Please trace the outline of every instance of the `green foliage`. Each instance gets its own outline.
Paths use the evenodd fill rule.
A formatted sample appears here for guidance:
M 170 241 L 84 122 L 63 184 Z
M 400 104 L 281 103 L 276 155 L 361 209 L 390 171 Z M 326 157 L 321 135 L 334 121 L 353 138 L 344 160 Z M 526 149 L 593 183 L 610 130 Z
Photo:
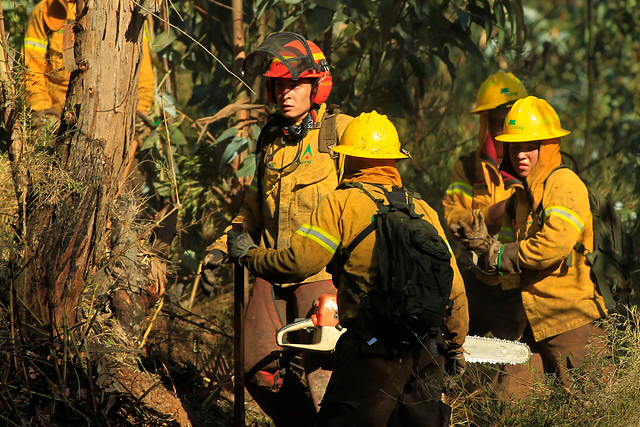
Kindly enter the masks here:
M 413 169 L 406 171 L 408 184 L 418 182 L 418 190 L 437 208 L 449 174 L 440 173 L 451 166 L 440 139 L 444 135 L 447 141 L 469 140 L 453 116 L 448 114 L 454 98 L 441 96 L 442 91 L 452 92 L 461 62 L 468 57 L 481 62 L 484 55 L 478 47 L 478 38 L 483 31 L 495 31 L 505 37 L 504 27 L 510 20 L 510 2 L 504 0 L 459 2 L 450 0 L 434 2 L 387 0 L 376 2 L 357 0 L 344 1 L 326 0 L 311 2 L 267 0 L 245 1 L 246 51 L 250 51 L 268 34 L 283 30 L 299 32 L 319 44 L 328 55 L 334 79 L 334 88 L 329 102 L 339 103 L 344 111 L 354 114 L 375 109 L 402 123 L 402 136 L 406 146 L 417 154 Z M 208 190 L 214 187 L 228 192 L 234 179 L 252 176 L 256 159 L 250 154 L 235 171 L 227 167 L 239 154 L 253 146 L 266 117 L 259 115 L 247 136 L 238 136 L 235 117 L 213 122 L 197 132 L 181 119 L 169 126 L 171 150 L 167 150 L 166 131 L 154 133 L 144 147 L 151 164 L 158 166 L 148 194 L 155 192 L 161 197 L 169 197 L 175 190 L 168 168 L 173 165 L 182 206 L 180 219 L 189 231 L 189 241 L 180 242 L 184 247 L 199 252 L 211 238 L 210 234 L 203 235 L 203 219 L 210 223 L 213 213 L 225 212 L 214 227 L 217 232 L 233 213 L 219 195 Z M 154 42 L 154 53 L 167 64 L 169 73 L 163 77 L 173 84 L 177 110 L 193 118 L 210 116 L 219 112 L 229 104 L 237 79 L 226 70 L 233 64 L 231 10 L 215 3 L 188 0 L 172 4 L 168 11 L 170 25 L 166 31 L 159 31 Z M 206 130 L 212 137 L 201 138 Z
M 594 28 L 588 26 L 588 3 L 551 3 L 525 2 L 525 13 L 527 28 L 527 37 L 522 58 L 521 68 L 523 80 L 530 93 L 548 100 L 558 113 L 565 128 L 573 132 L 563 139 L 563 149 L 574 156 L 585 173 L 583 175 L 605 195 L 622 204 L 621 209 L 632 215 L 627 215 L 637 238 L 640 231 L 636 219 L 639 207 L 638 192 L 640 188 L 639 153 L 640 130 L 637 107 L 640 100 L 640 84 L 635 77 L 640 69 L 638 54 L 640 50 L 640 20 L 631 3 L 622 1 L 597 1 L 593 2 Z M 589 76 L 589 43 L 592 39 L 593 77 Z M 593 93 L 593 105 L 589 104 L 589 88 Z M 592 116 L 589 123 L 589 112 Z

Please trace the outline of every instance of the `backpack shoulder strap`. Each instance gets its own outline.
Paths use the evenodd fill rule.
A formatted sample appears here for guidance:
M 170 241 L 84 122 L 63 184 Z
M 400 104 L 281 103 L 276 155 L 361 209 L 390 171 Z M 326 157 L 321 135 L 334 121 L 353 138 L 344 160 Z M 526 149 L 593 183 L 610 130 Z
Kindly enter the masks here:
M 320 122 L 317 126 L 319 127 L 318 142 L 318 150 L 322 153 L 328 153 L 335 161 L 338 157 L 338 154 L 331 149 L 335 147 L 338 141 L 338 136 L 336 126 L 336 120 L 340 112 L 338 106 L 332 103 L 326 110 Z
M 544 179 L 543 184 L 543 190 L 546 186 L 547 182 L 556 170 L 563 169 L 567 168 L 567 167 L 561 164 L 552 170 L 546 178 Z M 544 208 L 541 202 L 538 207 L 537 212 L 539 213 L 538 217 L 538 221 L 540 222 L 540 226 L 543 219 L 541 215 L 544 210 Z
M 347 247 L 342 249 L 337 262 L 337 266 L 342 270 L 348 259 L 355 248 L 370 234 L 376 229 L 376 222 L 371 220 L 371 223 L 359 233 Z M 343 182 L 337 187 L 338 189 L 345 188 L 357 188 L 366 194 L 378 207 L 378 211 L 385 206 L 384 200 L 375 198 L 370 192 L 366 190 L 362 184 L 357 182 Z M 375 185 L 385 190 L 385 194 L 388 194 L 384 187 Z

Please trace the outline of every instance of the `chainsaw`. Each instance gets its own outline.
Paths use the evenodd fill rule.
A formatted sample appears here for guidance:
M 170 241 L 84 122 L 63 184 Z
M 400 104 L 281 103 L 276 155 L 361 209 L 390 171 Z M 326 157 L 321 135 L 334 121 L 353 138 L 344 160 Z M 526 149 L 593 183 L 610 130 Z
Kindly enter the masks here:
M 310 318 L 300 319 L 279 329 L 276 335 L 277 344 L 285 348 L 322 352 L 333 351 L 340 335 L 345 332 L 346 328 L 340 326 L 338 321 L 337 302 L 335 295 L 323 294 L 316 300 Z M 516 364 L 525 363 L 531 358 L 531 349 L 524 343 L 504 339 L 473 336 L 466 336 L 463 348 L 466 361 L 472 363 Z M 298 331 L 305 331 L 311 334 L 312 338 L 310 343 L 299 343 L 290 341 L 288 334 Z

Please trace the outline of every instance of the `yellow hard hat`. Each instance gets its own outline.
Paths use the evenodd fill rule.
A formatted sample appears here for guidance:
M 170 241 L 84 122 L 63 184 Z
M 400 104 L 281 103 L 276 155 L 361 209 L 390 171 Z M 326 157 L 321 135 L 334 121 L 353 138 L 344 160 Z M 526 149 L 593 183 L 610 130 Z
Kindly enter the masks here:
M 552 139 L 568 135 L 571 132 L 562 128 L 559 117 L 555 111 L 544 99 L 540 99 L 534 96 L 529 96 L 525 98 L 518 100 L 513 106 L 505 118 L 504 133 L 496 138 L 498 141 L 507 142 L 527 142 Z
M 476 113 L 491 110 L 497 107 L 510 103 L 527 96 L 527 92 L 520 80 L 511 73 L 506 73 L 503 71 L 499 71 L 489 76 L 483 83 L 478 91 L 476 99 L 476 106 L 470 113 Z
M 370 113 L 362 113 L 352 121 L 346 128 L 342 136 L 338 145 L 333 148 L 333 151 L 350 156 L 356 157 L 378 159 L 398 159 L 411 157 L 409 152 L 401 148 L 401 146 L 396 128 L 387 117 L 386 115 L 380 115 L 375 110 Z

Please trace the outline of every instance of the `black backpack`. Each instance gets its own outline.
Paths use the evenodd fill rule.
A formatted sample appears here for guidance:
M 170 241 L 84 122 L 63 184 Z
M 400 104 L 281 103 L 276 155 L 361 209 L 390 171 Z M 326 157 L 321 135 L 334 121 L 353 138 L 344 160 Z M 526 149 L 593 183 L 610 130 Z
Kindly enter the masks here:
M 414 210 L 413 199 L 420 196 L 397 187 L 389 193 L 384 189 L 388 204 L 383 200 L 377 199 L 359 183 L 343 183 L 337 188 L 358 188 L 373 200 L 379 208 L 372 221 L 346 248 L 340 250 L 332 268 L 340 274 L 349 256 L 358 244 L 375 229 L 376 233 L 375 253 L 378 263 L 378 271 L 372 289 L 365 293 L 354 283 L 348 279 L 344 281 L 360 298 L 356 320 L 356 331 L 369 345 L 378 340 L 385 344 L 393 345 L 398 344 L 417 346 L 423 345 L 425 338 L 433 338 L 438 335 L 443 319 L 449 314 L 453 304 L 450 297 L 452 287 L 453 273 L 450 263 L 451 255 L 448 245 L 439 235 L 435 227 Z
M 592 188 L 583 180 L 588 190 L 589 202 L 593 220 L 593 251 L 589 252 L 581 241 L 575 242 L 574 249 L 585 257 L 591 269 L 592 280 L 596 283 L 598 292 L 602 295 L 608 314 L 624 311 L 624 306 L 630 303 L 633 292 L 632 275 L 637 265 L 634 259 L 633 241 L 629 233 L 625 232 L 614 205 L 596 190 Z M 552 171 L 542 184 L 546 184 L 553 171 L 567 167 L 562 165 Z

